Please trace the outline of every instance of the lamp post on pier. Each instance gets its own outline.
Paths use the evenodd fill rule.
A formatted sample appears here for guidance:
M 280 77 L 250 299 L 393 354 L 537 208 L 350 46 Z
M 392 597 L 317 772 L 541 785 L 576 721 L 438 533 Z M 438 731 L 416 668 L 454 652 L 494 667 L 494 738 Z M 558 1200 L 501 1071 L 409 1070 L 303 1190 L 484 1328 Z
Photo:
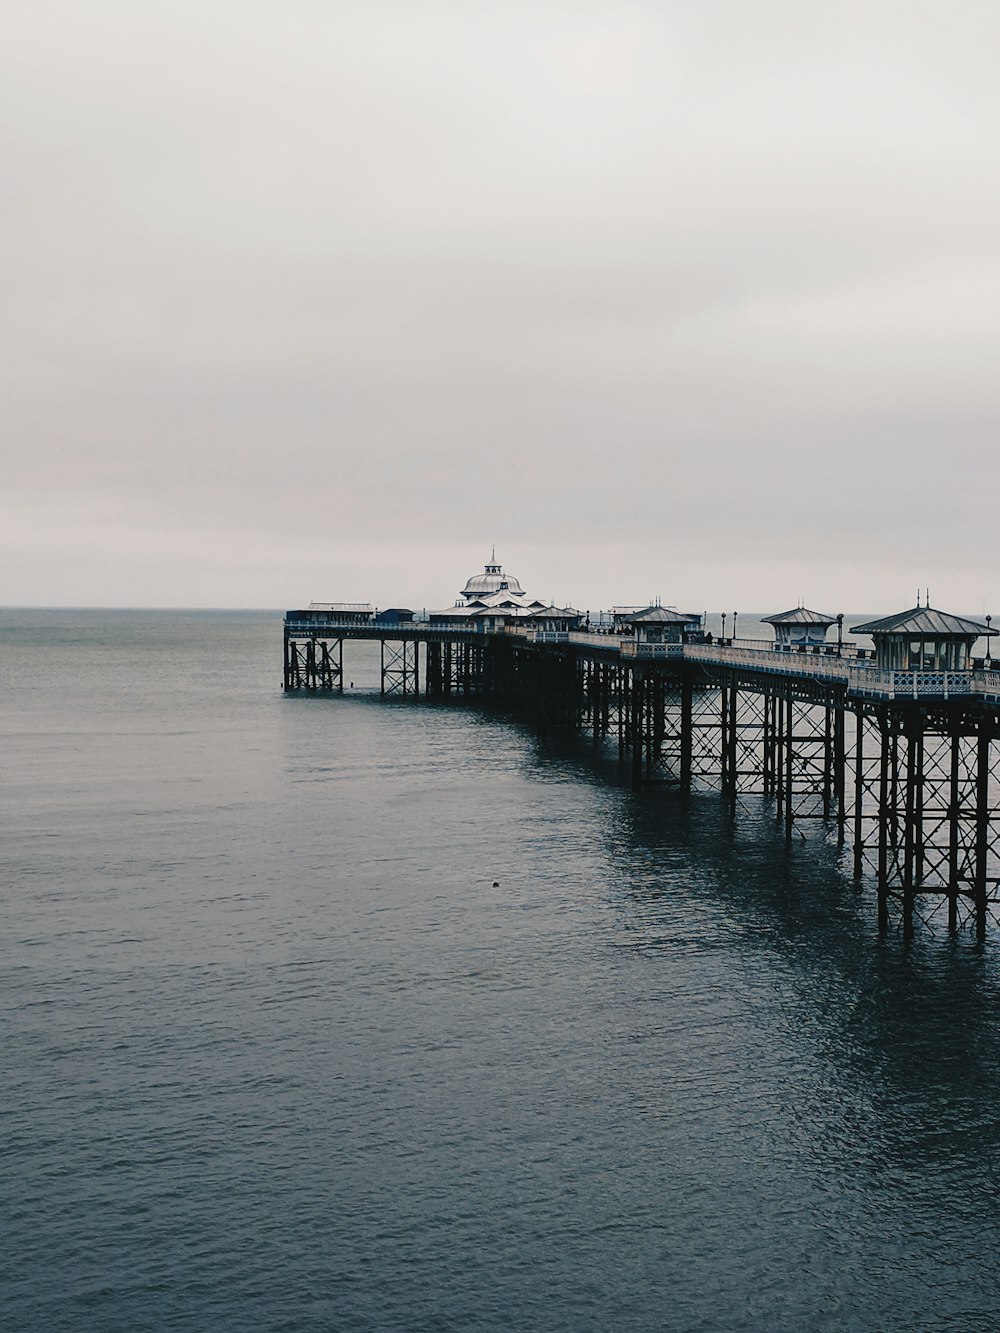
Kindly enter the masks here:
M 838 636 L 837 653 L 838 657 L 842 657 L 843 635 L 843 626 L 844 614 L 840 612 L 837 616 Z
M 733 622 L 733 639 L 734 645 L 736 640 L 737 632 L 737 613 L 735 610 L 732 614 Z
M 725 642 L 726 630 L 726 625 L 727 613 L 721 613 L 722 624 L 722 628 L 721 639 L 723 643 Z

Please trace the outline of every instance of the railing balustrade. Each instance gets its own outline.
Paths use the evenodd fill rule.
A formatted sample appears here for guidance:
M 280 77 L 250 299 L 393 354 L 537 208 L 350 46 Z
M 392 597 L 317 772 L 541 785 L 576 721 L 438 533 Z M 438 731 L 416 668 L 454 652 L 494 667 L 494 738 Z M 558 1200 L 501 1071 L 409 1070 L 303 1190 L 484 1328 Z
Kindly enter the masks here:
M 516 622 L 496 631 L 540 645 L 568 644 L 618 653 L 624 659 L 685 661 L 724 667 L 739 667 L 788 677 L 846 684 L 849 694 L 884 700 L 963 697 L 972 694 L 1000 700 L 1000 670 L 933 671 L 878 670 L 872 657 L 846 644 L 839 653 L 834 645 L 779 648 L 760 641 L 718 641 L 710 643 L 649 643 L 633 638 L 585 630 L 543 630 Z M 478 624 L 431 624 L 426 621 L 407 622 L 355 621 L 346 622 L 285 620 L 287 634 L 337 638 L 353 634 L 383 634 L 413 638 L 481 632 Z
M 863 671 L 851 668 L 850 692 L 868 697 L 890 700 L 916 699 L 930 697 L 946 699 L 969 695 L 973 688 L 973 677 L 971 672 L 946 672 L 883 670 L 874 669 Z
M 293 634 L 312 634 L 328 637 L 339 637 L 346 632 L 375 632 L 433 634 L 452 634 L 464 632 L 476 632 L 478 626 L 454 624 L 432 624 L 425 621 L 409 621 L 387 622 L 372 621 L 352 622 L 306 622 L 285 620 L 286 632 Z
M 685 655 L 685 645 L 674 643 L 657 643 L 637 642 L 633 640 L 621 640 L 620 652 L 622 656 L 646 659 L 683 659 Z

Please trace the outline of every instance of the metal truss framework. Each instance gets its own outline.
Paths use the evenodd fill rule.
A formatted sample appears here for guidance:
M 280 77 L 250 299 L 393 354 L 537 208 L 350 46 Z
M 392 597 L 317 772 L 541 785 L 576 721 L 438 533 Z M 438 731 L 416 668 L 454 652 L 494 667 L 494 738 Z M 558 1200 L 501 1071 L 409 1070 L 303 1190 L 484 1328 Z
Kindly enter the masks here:
M 382 638 L 381 643 L 381 688 L 380 692 L 383 697 L 396 695 L 404 697 L 410 695 L 417 697 L 420 691 L 419 658 L 419 644 L 407 640 L 393 641 Z
M 426 694 L 430 698 L 473 697 L 492 692 L 492 656 L 481 642 L 457 639 L 427 642 Z
M 871 873 L 877 881 L 880 928 L 885 929 L 894 917 L 908 935 L 916 920 L 946 919 L 950 931 L 970 924 L 982 939 L 990 916 L 1000 925 L 1000 750 L 996 722 L 989 710 L 972 710 L 960 700 L 930 708 L 909 703 L 876 704 L 848 700 L 831 692 L 803 690 L 779 679 L 701 679 L 657 669 L 584 662 L 579 672 L 579 724 L 592 732 L 595 745 L 615 735 L 621 757 L 630 756 L 633 786 L 662 783 L 682 791 L 717 790 L 736 808 L 740 796 L 758 795 L 773 801 L 776 821 L 790 844 L 797 829 L 811 820 L 841 847 L 850 839 L 855 878 Z
M 926 922 L 946 915 L 949 930 L 973 922 L 978 938 L 984 937 L 988 917 L 996 921 L 1000 896 L 1000 758 L 995 719 L 989 710 L 973 710 L 958 702 L 929 708 L 913 704 L 883 705 L 855 714 L 854 744 L 847 760 L 854 768 L 854 872 L 859 878 L 866 869 L 875 873 L 879 889 L 879 921 L 883 929 L 894 915 L 907 933 L 912 932 L 915 916 Z
M 982 940 L 990 916 L 1000 924 L 1000 718 L 993 707 L 961 698 L 929 704 L 909 700 L 884 702 L 849 697 L 843 687 L 753 671 L 622 660 L 618 653 L 581 653 L 566 645 L 536 645 L 459 634 L 426 641 L 425 697 L 489 698 L 519 712 L 542 732 L 553 726 L 591 733 L 595 749 L 612 744 L 629 767 L 634 788 L 657 784 L 681 792 L 716 791 L 737 811 L 742 798 L 754 796 L 773 803 L 775 820 L 787 843 L 810 827 L 850 850 L 855 878 L 873 876 L 877 885 L 880 929 L 896 920 L 909 935 L 917 920 L 946 922 L 950 931 L 969 925 Z M 343 692 L 343 640 L 315 638 L 285 642 L 285 689 Z M 381 638 L 383 696 L 420 697 L 419 640 Z
M 284 685 L 285 690 L 330 691 L 343 692 L 343 639 L 311 639 L 298 641 L 285 638 Z

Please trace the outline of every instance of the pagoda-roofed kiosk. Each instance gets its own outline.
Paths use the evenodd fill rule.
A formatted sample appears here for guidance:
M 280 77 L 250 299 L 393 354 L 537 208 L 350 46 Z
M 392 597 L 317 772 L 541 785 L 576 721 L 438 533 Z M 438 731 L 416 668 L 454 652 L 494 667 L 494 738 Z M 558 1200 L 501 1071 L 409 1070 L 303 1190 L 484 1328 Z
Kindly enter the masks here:
M 876 665 L 881 670 L 917 672 L 948 672 L 970 670 L 972 665 L 972 649 L 976 639 L 998 633 L 988 624 L 960 617 L 931 608 L 917 606 L 911 610 L 853 627 L 851 632 L 871 635 L 874 640 Z
M 791 610 L 763 618 L 763 623 L 773 626 L 775 637 L 775 649 L 779 651 L 805 651 L 826 646 L 828 629 L 838 622 L 838 617 L 826 615 L 800 606 Z
M 566 633 L 578 629 L 584 618 L 583 613 L 573 608 L 561 608 L 553 606 L 539 608 L 531 612 L 529 623 L 537 631 L 545 633 Z
M 674 643 L 679 644 L 683 642 L 685 629 L 692 619 L 690 616 L 659 605 L 652 605 L 624 618 L 624 629 L 633 631 L 637 643 Z

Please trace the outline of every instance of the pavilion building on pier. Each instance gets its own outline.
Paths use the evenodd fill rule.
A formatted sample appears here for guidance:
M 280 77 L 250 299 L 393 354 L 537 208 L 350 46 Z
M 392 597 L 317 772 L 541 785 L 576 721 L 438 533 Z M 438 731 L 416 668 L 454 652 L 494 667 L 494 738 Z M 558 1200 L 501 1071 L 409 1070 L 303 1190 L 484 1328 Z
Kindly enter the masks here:
M 876 668 L 883 670 L 919 672 L 963 671 L 972 667 L 972 651 L 977 638 L 988 638 L 998 632 L 990 627 L 989 618 L 983 623 L 918 605 L 910 610 L 853 627 L 851 633 L 872 635 L 875 645 Z
M 763 618 L 762 623 L 770 624 L 774 628 L 775 639 L 774 648 L 779 651 L 807 650 L 826 645 L 828 631 L 831 626 L 842 621 L 842 616 L 830 616 L 799 606 L 788 611 Z
M 516 577 L 505 572 L 495 559 L 495 552 L 482 573 L 470 576 L 453 607 L 428 613 L 431 625 L 464 626 L 475 632 L 500 633 L 509 623 L 522 623 L 538 630 L 559 632 L 577 628 L 584 619 L 583 613 L 570 608 L 557 608 L 527 595 Z
M 650 644 L 696 642 L 702 641 L 704 628 L 702 617 L 696 614 L 679 612 L 672 607 L 664 607 L 658 601 L 644 608 L 613 608 L 613 625 L 615 632 L 634 636 L 637 642 Z

